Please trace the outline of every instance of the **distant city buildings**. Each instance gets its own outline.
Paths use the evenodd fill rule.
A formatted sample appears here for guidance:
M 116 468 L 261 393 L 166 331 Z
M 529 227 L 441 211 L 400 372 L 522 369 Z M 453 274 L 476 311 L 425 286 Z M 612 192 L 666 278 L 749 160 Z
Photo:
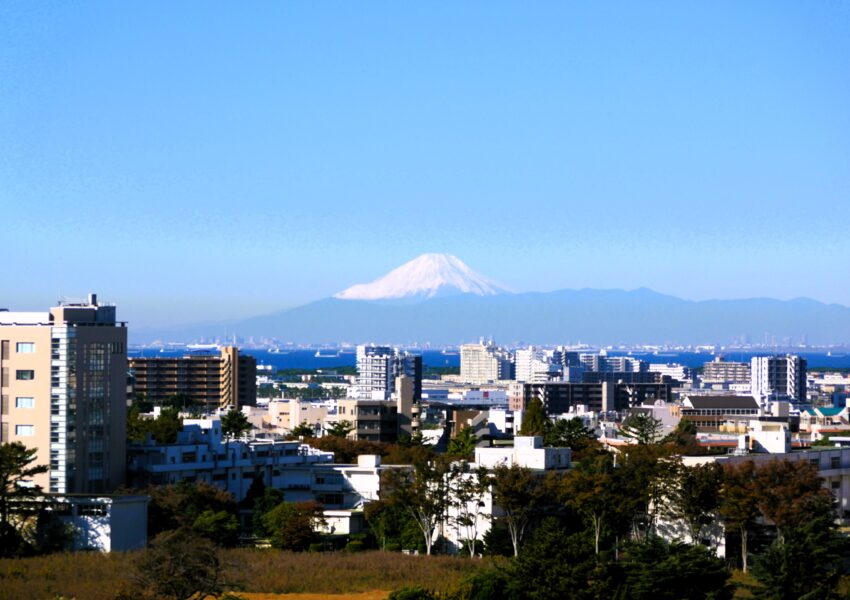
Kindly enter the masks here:
M 127 331 L 125 323 L 116 321 L 116 306 L 99 304 L 93 293 L 85 302 L 60 304 L 46 312 L 0 312 L 0 386 L 2 390 L 2 406 L 0 410 L 0 442 L 21 442 L 27 447 L 37 449 L 36 464 L 49 466 L 49 471 L 33 478 L 32 483 L 51 493 L 94 493 L 111 491 L 124 483 L 125 474 L 126 438 Z
M 181 395 L 186 397 L 187 403 L 211 410 L 222 408 L 237 408 L 254 405 L 256 401 L 256 359 L 252 356 L 240 353 L 237 347 L 228 346 L 220 348 L 219 353 L 188 354 L 181 357 L 133 357 L 128 361 L 133 379 L 133 392 L 138 395 L 144 395 L 148 401 L 158 404 L 172 396 Z
M 701 378 L 704 384 L 722 384 L 749 383 L 751 376 L 750 364 L 742 362 L 725 361 L 721 356 L 717 356 L 713 361 L 705 363 L 703 367 Z

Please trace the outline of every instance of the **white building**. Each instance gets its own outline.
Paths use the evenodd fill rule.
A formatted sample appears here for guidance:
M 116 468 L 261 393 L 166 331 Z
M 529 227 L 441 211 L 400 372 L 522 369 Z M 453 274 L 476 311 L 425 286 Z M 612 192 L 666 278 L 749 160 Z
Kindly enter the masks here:
M 238 501 L 244 498 L 254 479 L 261 478 L 266 486 L 286 490 L 310 489 L 313 465 L 333 463 L 333 453 L 317 450 L 299 442 L 260 439 L 227 441 L 223 437 L 219 418 L 186 419 L 175 444 L 157 444 L 152 441 L 128 445 L 129 471 L 132 481 L 139 485 L 147 483 L 162 484 L 176 483 L 181 480 L 202 481 L 230 491 Z
M 362 399 L 383 400 L 388 400 L 396 388 L 396 379 L 401 376 L 407 376 L 413 381 L 415 398 L 417 402 L 421 395 L 422 363 L 422 357 L 385 346 L 365 345 L 358 345 L 357 350 L 357 382 L 355 388 L 355 397 Z
M 491 342 L 486 343 L 482 340 L 476 344 L 465 344 L 460 347 L 461 365 L 460 380 L 466 383 L 483 384 L 500 380 L 510 380 L 512 376 L 513 364 L 510 354 L 505 350 L 497 347 Z
M 754 357 L 751 360 L 751 388 L 753 396 L 762 403 L 767 399 L 773 397 L 786 397 L 799 402 L 805 402 L 807 385 L 806 366 L 806 360 L 798 356 L 792 355 L 784 356 Z
M 501 465 L 515 465 L 536 470 L 557 470 L 570 468 L 571 450 L 567 448 L 561 448 L 543 447 L 543 441 L 541 436 L 516 436 L 514 440 L 514 447 L 475 447 L 475 466 L 483 466 L 492 469 Z

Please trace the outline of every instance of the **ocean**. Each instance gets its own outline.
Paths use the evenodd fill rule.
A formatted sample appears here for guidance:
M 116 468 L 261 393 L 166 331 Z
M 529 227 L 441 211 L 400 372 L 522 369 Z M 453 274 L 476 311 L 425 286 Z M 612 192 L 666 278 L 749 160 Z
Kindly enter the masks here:
M 254 356 L 257 360 L 258 365 L 270 365 L 277 369 L 314 369 L 356 366 L 356 357 L 353 350 L 341 352 L 322 350 L 317 358 L 315 349 L 283 350 L 279 352 L 257 349 L 242 349 L 243 353 Z M 615 356 L 628 354 L 636 358 L 652 363 L 676 363 L 691 367 L 698 367 L 713 360 L 714 356 L 709 353 L 685 352 L 665 352 L 657 354 L 635 352 L 631 353 L 611 351 L 609 355 Z M 850 368 L 850 354 L 836 354 L 831 356 L 824 352 L 797 352 L 797 354 L 807 359 L 809 368 Z M 442 350 L 425 350 L 416 352 L 422 355 L 424 364 L 433 367 L 460 367 L 459 353 L 444 354 Z M 130 348 L 129 357 L 144 356 L 183 356 L 186 350 L 170 350 L 161 351 L 153 349 L 138 350 Z M 752 357 L 770 355 L 771 352 L 731 351 L 724 353 L 724 359 L 732 361 L 749 362 Z

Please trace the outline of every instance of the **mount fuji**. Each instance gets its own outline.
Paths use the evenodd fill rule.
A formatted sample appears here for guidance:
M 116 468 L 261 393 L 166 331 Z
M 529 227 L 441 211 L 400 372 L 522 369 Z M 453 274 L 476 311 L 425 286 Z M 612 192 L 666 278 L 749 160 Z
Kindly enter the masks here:
M 222 335 L 224 331 L 255 340 L 270 339 L 301 344 L 354 343 L 373 342 L 396 344 L 430 343 L 436 345 L 456 344 L 490 335 L 505 343 L 559 344 L 580 341 L 591 344 L 725 344 L 735 339 L 807 341 L 811 344 L 846 344 L 850 342 L 850 308 L 836 304 L 827 304 L 804 298 L 783 301 L 765 298 L 691 301 L 641 288 L 634 290 L 567 289 L 551 292 L 512 293 L 472 269 L 456 257 L 446 254 L 423 254 L 371 282 L 353 285 L 331 297 L 263 316 L 236 321 L 163 330 L 131 330 L 132 342 L 208 340 Z
M 386 275 L 367 284 L 357 284 L 335 294 L 335 298 L 345 300 L 364 300 L 368 301 L 405 299 L 410 300 L 424 300 L 461 294 L 470 294 L 478 296 L 489 296 L 508 292 L 503 287 L 474 271 L 458 258 L 449 254 L 426 253 L 391 271 Z

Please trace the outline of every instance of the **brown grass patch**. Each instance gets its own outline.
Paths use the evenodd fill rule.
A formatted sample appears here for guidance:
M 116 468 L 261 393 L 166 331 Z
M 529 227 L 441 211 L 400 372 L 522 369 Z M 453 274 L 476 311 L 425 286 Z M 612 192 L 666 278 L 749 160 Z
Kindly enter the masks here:
M 409 556 L 397 553 L 378 552 L 348 553 L 291 553 L 272 550 L 234 549 L 222 551 L 230 577 L 243 585 L 245 595 L 253 600 L 277 598 L 284 593 L 283 600 L 310 600 L 329 597 L 338 600 L 384 600 L 389 590 L 410 585 L 420 585 L 445 592 L 456 589 L 466 577 L 491 564 L 488 560 L 440 556 Z M 118 593 L 129 588 L 134 553 L 74 553 L 22 559 L 0 559 L 0 600 L 53 599 L 58 595 L 79 600 L 113 600 Z

